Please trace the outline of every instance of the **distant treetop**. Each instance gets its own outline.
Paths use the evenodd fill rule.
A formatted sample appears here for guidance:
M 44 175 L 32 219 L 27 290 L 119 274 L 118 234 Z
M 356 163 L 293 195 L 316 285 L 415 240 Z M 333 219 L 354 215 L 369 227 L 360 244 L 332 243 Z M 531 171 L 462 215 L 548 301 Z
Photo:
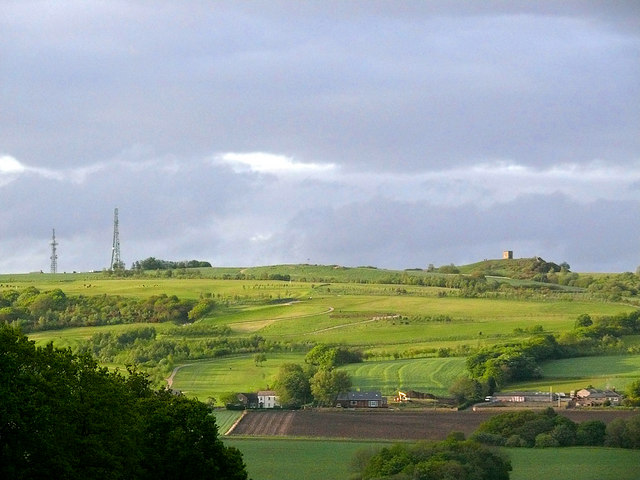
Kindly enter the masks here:
M 206 261 L 193 260 L 185 261 L 172 261 L 157 259 L 153 257 L 148 257 L 146 259 L 134 262 L 133 267 L 134 270 L 163 270 L 183 268 L 212 267 L 211 263 Z

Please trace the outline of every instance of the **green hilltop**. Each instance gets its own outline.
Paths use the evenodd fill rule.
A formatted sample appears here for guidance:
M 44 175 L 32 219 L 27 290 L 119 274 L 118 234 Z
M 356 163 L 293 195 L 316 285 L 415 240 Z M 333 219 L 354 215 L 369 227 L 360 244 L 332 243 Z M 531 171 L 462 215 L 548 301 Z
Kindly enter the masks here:
M 539 257 L 533 257 L 531 258 L 509 259 L 486 260 L 459 267 L 460 273 L 465 273 L 469 274 L 476 273 L 480 273 L 486 276 L 496 276 L 520 279 L 532 279 L 539 275 L 552 273 L 569 272 L 569 267 L 566 263 L 560 264 L 546 261 Z

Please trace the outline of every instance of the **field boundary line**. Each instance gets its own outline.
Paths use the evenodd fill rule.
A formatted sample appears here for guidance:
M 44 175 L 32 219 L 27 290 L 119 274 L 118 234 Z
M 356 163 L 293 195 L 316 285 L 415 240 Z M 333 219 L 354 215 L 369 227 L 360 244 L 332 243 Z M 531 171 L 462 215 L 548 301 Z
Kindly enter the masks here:
M 241 415 L 240 416 L 227 430 L 224 434 L 226 437 L 226 435 L 230 435 L 236 427 L 243 419 L 247 413 L 247 411 L 243 410 Z
M 273 323 L 280 321 L 310 317 L 320 315 L 324 315 L 332 313 L 336 309 L 333 307 L 329 307 L 328 309 L 320 312 L 314 313 L 308 313 L 290 316 L 278 317 L 271 318 L 267 320 Z M 229 326 L 261 322 L 265 320 L 245 320 L 241 321 L 227 323 Z M 284 305 L 290 305 L 288 304 L 281 304 Z M 299 301 L 295 303 L 300 303 Z
M 336 329 L 343 328 L 355 325 L 359 325 L 374 322 L 378 320 L 389 319 L 394 318 L 398 318 L 400 317 L 399 313 L 394 315 L 382 316 L 373 317 L 369 319 L 357 322 L 347 323 L 313 331 L 305 334 L 306 335 L 312 335 Z
M 168 388 L 171 389 L 173 384 L 174 378 L 175 376 L 181 368 L 193 365 L 191 362 L 190 364 L 188 364 L 180 365 L 174 368 L 170 376 L 166 379 L 167 385 Z

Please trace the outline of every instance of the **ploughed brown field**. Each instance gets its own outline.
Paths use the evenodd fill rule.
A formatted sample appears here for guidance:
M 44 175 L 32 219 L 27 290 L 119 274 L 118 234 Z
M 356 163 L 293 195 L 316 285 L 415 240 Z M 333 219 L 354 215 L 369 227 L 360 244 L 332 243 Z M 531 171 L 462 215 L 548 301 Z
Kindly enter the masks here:
M 452 431 L 461 431 L 467 436 L 477 429 L 480 424 L 492 416 L 507 411 L 503 409 L 494 409 L 455 411 L 432 411 L 426 410 L 410 412 L 389 410 L 377 411 L 337 410 L 300 410 L 296 411 L 278 410 L 248 411 L 229 435 L 314 437 L 362 439 L 413 440 L 442 440 Z M 576 422 L 591 420 L 601 420 L 607 423 L 617 418 L 627 418 L 640 414 L 638 411 L 618 410 L 563 410 L 557 412 Z

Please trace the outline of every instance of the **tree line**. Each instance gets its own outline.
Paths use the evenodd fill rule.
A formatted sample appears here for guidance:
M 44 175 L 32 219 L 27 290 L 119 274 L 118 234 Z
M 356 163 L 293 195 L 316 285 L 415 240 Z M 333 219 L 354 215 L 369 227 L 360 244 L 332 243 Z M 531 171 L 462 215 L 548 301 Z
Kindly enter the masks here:
M 110 325 L 128 323 L 155 323 L 166 322 L 185 323 L 194 321 L 203 316 L 215 307 L 215 302 L 210 299 L 195 300 L 191 299 L 180 299 L 176 296 L 163 294 L 141 299 L 106 294 L 91 296 L 77 295 L 69 296 L 59 289 L 41 291 L 35 287 L 31 286 L 20 291 L 11 289 L 0 292 L 0 322 L 16 326 L 26 333 L 35 331 L 85 326 Z
M 184 261 L 172 261 L 157 259 L 153 257 L 145 258 L 147 259 L 134 261 L 131 269 L 135 271 L 154 270 L 161 270 L 180 269 L 191 268 L 212 267 L 211 263 L 207 261 L 192 260 Z

